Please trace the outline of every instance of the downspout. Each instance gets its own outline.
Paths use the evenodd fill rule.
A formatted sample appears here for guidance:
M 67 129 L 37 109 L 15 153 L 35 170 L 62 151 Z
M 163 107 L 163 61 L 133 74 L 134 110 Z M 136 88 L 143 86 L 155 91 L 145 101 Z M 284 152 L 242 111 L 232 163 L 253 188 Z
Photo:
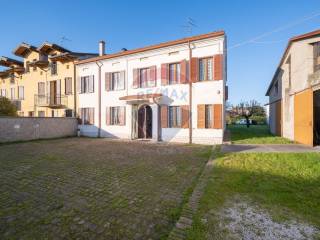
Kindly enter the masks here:
M 98 67 L 98 138 L 102 137 L 101 136 L 101 68 L 103 65 L 101 62 L 97 61 L 96 62 L 96 63 Z
M 76 72 L 76 68 L 75 61 L 73 61 L 74 75 L 74 117 L 77 117 L 77 87 Z
M 191 66 L 192 52 L 190 40 L 188 41 L 189 55 L 189 67 L 188 71 L 189 79 L 189 144 L 192 144 L 193 133 L 192 128 L 192 81 L 193 79 L 191 77 Z
M 160 105 L 156 99 L 155 97 L 151 98 L 153 99 L 153 101 L 157 106 L 157 141 L 161 141 L 162 138 L 161 133 L 161 124 L 160 113 L 161 115 L 160 110 L 161 112 L 160 108 Z

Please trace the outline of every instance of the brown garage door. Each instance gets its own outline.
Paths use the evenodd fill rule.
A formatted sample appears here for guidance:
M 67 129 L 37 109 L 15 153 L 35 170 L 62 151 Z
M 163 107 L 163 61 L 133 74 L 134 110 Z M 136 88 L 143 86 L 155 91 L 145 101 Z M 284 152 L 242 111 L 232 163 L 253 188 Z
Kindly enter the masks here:
M 313 145 L 313 91 L 310 89 L 308 89 L 294 96 L 294 137 L 295 141 L 308 145 Z

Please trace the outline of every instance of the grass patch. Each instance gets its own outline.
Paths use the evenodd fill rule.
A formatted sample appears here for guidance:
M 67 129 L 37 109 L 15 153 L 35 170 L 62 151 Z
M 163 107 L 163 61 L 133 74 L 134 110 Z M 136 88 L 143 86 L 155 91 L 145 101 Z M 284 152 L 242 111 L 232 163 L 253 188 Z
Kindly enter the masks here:
M 269 130 L 268 126 L 266 125 L 253 125 L 248 128 L 246 126 L 240 125 L 230 125 L 226 128 L 230 131 L 231 135 L 231 142 L 237 144 L 289 144 L 293 142 L 289 140 L 288 139 L 272 135 Z
M 205 224 L 202 220 L 209 212 L 214 213 L 219 211 L 227 201 L 237 196 L 243 197 L 251 200 L 256 204 L 268 210 L 272 217 L 277 221 L 281 221 L 294 218 L 310 223 L 319 228 L 320 226 L 320 153 L 248 153 L 246 154 L 228 154 L 217 159 L 204 194 L 202 197 L 198 211 L 194 218 L 193 227 L 189 229 L 188 236 L 189 239 L 205 239 L 212 235 L 218 237 L 215 239 L 223 239 L 222 233 L 218 229 L 219 219 L 213 214 Z

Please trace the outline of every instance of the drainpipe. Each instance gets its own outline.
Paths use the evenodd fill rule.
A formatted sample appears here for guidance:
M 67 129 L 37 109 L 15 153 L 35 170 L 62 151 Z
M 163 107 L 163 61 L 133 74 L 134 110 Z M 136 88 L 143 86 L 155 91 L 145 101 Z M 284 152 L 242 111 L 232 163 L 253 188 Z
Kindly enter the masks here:
M 77 87 L 76 72 L 76 68 L 75 61 L 73 61 L 73 65 L 74 71 L 73 69 L 74 74 L 73 79 L 74 77 L 74 117 L 77 117 Z
M 98 138 L 102 137 L 101 136 L 101 68 L 103 65 L 104 64 L 98 61 L 96 61 L 96 63 L 98 67 Z
M 192 127 L 192 87 L 191 70 L 191 66 L 192 52 L 191 45 L 190 41 L 188 41 L 189 55 L 189 66 L 188 70 L 189 80 L 189 144 L 192 144 L 192 134 L 193 136 Z

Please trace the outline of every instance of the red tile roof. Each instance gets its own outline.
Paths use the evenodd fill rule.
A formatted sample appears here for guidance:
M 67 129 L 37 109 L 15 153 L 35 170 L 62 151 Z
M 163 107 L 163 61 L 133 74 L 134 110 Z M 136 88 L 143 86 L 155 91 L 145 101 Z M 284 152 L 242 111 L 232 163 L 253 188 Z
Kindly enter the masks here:
M 145 47 L 131 50 L 124 51 L 112 54 L 108 54 L 101 56 L 95 57 L 76 62 L 76 64 L 82 64 L 96 61 L 100 60 L 109 59 L 122 56 L 133 54 L 156 49 L 170 46 L 180 44 L 187 43 L 190 41 L 194 41 L 215 37 L 224 36 L 226 32 L 222 31 L 217 31 L 215 32 L 208 33 L 206 34 L 198 35 L 181 39 L 162 43 Z

